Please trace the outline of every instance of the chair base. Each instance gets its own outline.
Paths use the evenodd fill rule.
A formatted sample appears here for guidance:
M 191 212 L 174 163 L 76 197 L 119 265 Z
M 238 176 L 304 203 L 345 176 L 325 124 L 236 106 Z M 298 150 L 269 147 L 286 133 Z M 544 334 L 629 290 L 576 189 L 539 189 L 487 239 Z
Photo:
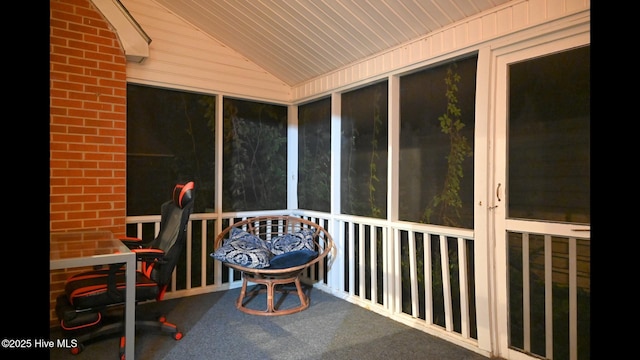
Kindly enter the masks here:
M 300 279 L 301 272 L 295 274 L 275 277 L 258 274 L 243 273 L 243 282 L 240 294 L 236 302 L 236 308 L 245 313 L 253 315 L 268 316 L 272 316 L 287 315 L 299 312 L 305 310 L 310 305 L 309 297 L 304 293 Z M 275 293 L 282 293 L 286 294 L 290 290 L 280 290 L 275 288 L 279 285 L 286 285 L 289 284 L 295 284 L 296 290 L 300 303 L 300 305 L 290 308 L 280 309 L 274 304 L 275 298 Z M 250 299 L 261 293 L 266 293 L 266 310 L 259 310 L 248 308 L 244 299 Z M 248 282 L 264 285 L 265 288 L 258 289 L 247 292 L 247 286 Z
M 87 345 L 99 340 L 109 338 L 120 337 L 119 346 L 119 358 L 123 360 L 125 352 L 125 339 L 124 335 L 125 329 L 125 324 L 122 320 L 122 316 L 114 316 L 112 315 L 105 318 L 102 323 L 91 328 L 80 330 L 62 330 L 66 337 L 75 338 L 77 342 L 76 346 L 70 349 L 71 354 L 76 355 L 82 352 Z M 179 340 L 183 338 L 183 334 L 177 328 L 175 324 L 167 322 L 165 316 L 161 316 L 156 320 L 136 320 L 135 325 L 136 331 L 150 331 L 150 333 L 171 335 L 172 339 Z

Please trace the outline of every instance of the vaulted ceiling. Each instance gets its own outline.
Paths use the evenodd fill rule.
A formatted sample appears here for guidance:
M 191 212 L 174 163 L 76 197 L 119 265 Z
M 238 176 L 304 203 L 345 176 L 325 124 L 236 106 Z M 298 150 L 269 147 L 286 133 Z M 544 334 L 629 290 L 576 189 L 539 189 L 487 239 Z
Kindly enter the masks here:
M 383 52 L 436 31 L 460 20 L 510 1 L 506 0 L 254 0 L 154 0 L 163 7 L 248 59 L 289 85 L 294 86 L 314 78 L 334 71 L 352 63 Z

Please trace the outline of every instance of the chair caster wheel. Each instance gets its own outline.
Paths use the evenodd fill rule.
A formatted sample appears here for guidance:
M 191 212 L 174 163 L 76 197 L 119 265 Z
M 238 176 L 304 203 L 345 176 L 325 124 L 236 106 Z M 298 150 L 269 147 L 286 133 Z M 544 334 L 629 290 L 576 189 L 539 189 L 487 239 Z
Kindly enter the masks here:
M 73 355 L 77 355 L 81 353 L 84 349 L 84 345 L 80 344 L 79 345 L 70 349 L 70 353 Z
M 173 338 L 176 340 L 181 340 L 183 338 L 183 334 L 181 332 L 177 332 L 173 334 Z

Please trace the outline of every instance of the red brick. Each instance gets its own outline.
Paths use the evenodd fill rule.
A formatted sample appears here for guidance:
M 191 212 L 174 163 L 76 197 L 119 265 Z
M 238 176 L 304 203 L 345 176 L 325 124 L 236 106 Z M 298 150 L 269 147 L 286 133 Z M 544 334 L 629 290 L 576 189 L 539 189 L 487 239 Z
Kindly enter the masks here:
M 108 22 L 89 0 L 50 0 L 50 220 L 50 231 L 72 231 L 86 229 L 101 229 L 110 230 L 119 235 L 125 235 L 126 197 L 126 60 L 116 34 L 111 30 Z M 79 269 L 52 270 L 50 280 L 50 325 L 58 324 L 54 311 L 55 297 L 63 291 L 64 280 Z

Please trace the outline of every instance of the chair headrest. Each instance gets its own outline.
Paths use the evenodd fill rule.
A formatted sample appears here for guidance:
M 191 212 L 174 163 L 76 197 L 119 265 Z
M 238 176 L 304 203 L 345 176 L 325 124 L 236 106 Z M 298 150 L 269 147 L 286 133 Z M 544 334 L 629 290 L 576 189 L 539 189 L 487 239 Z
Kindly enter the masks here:
M 194 186 L 194 182 L 191 181 L 184 184 L 178 184 L 174 187 L 172 199 L 175 205 L 180 208 L 184 208 L 188 203 L 192 201 L 193 197 Z

